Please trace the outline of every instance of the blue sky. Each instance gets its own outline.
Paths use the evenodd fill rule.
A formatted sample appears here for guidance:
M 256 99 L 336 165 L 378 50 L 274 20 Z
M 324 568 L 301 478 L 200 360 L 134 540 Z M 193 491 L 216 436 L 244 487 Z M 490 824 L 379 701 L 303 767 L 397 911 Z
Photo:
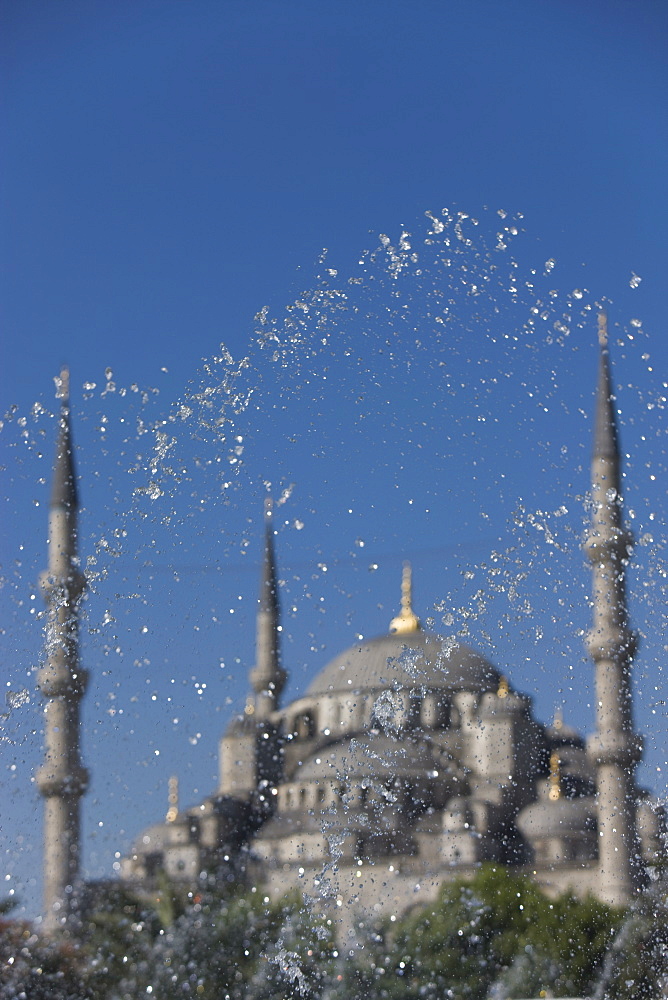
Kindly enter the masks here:
M 41 643 L 35 580 L 44 563 L 47 487 L 53 451 L 53 375 L 69 363 L 82 498 L 82 553 L 92 578 L 81 641 L 92 679 L 84 710 L 84 756 L 94 778 L 85 806 L 86 871 L 100 876 L 143 825 L 164 814 L 167 776 L 178 771 L 185 803 L 213 789 L 217 740 L 244 691 L 250 664 L 262 497 L 278 498 L 287 666 L 294 695 L 326 660 L 361 634 L 381 633 L 397 607 L 401 559 L 413 559 L 419 614 L 488 653 L 532 697 L 543 720 L 563 700 L 567 719 L 591 729 L 591 671 L 581 651 L 589 580 L 578 547 L 584 524 L 597 308 L 608 307 L 628 472 L 626 492 L 638 544 L 630 588 L 634 621 L 645 635 L 636 667 L 638 727 L 648 734 L 643 781 L 665 793 L 662 620 L 665 534 L 666 229 L 668 12 L 661 2 L 349 2 L 28 3 L 2 8 L 2 196 L 3 434 L 3 653 L 11 693 L 1 767 L 11 806 L 2 830 L 8 882 L 33 913 L 39 898 L 40 807 L 29 778 L 40 757 L 39 704 L 31 695 Z

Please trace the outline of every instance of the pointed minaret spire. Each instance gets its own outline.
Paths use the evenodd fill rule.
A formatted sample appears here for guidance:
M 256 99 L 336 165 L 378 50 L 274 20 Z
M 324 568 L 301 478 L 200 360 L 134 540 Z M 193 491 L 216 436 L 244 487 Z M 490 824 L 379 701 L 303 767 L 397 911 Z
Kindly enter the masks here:
M 587 636 L 586 645 L 595 665 L 596 699 L 596 731 L 588 745 L 597 773 L 600 883 L 596 894 L 612 905 L 625 905 L 631 897 L 638 880 L 634 769 L 641 756 L 641 741 L 633 732 L 630 670 L 637 643 L 636 637 L 628 623 L 625 581 L 625 571 L 632 551 L 633 537 L 623 526 L 621 484 L 621 458 L 618 439 L 615 398 L 611 380 L 605 313 L 599 316 L 600 351 L 591 485 L 592 523 L 585 547 L 593 572 L 593 626 Z
M 258 601 L 256 644 L 256 663 L 251 673 L 251 682 L 255 694 L 253 714 L 260 720 L 265 719 L 278 707 L 279 699 L 286 680 L 286 674 L 280 664 L 280 633 L 278 593 L 273 537 L 274 537 L 272 501 L 268 497 L 265 502 L 264 523 L 264 552 Z
M 598 318 L 598 336 L 600 345 L 598 379 L 596 401 L 594 445 L 594 459 L 606 460 L 607 466 L 604 471 L 608 478 L 606 488 L 612 488 L 619 492 L 621 473 L 621 465 L 617 426 L 617 419 L 614 391 L 612 385 L 609 356 L 607 329 L 607 316 L 603 311 Z
M 55 381 L 57 390 L 56 395 L 61 401 L 61 407 L 51 499 L 51 507 L 60 507 L 75 512 L 78 508 L 78 497 L 71 439 L 69 400 L 69 370 L 65 367 Z
M 69 375 L 66 369 L 56 381 L 61 406 L 49 519 L 48 568 L 39 579 L 48 610 L 44 663 L 38 674 L 38 688 L 45 701 L 44 720 L 45 761 L 37 773 L 37 785 L 44 799 L 44 927 L 48 932 L 69 927 L 75 911 L 75 893 L 80 861 L 80 799 L 86 789 L 88 776 L 80 761 L 79 736 L 80 701 L 85 691 L 87 676 L 79 663 L 78 638 L 78 605 L 85 583 L 77 558 L 77 530 L 78 502 L 69 417 Z

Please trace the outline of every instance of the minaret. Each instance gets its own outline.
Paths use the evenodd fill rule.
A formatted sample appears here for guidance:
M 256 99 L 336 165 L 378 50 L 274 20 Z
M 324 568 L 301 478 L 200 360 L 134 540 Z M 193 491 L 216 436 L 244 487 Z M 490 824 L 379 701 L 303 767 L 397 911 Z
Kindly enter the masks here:
M 251 672 L 250 677 L 255 696 L 253 706 L 255 718 L 259 721 L 267 719 L 278 706 L 278 702 L 286 681 L 286 673 L 280 665 L 280 635 L 279 610 L 273 536 L 272 509 L 271 502 L 268 498 L 265 503 L 265 531 L 264 552 L 258 603 L 256 641 L 256 663 Z
M 279 699 L 286 680 L 286 673 L 280 665 L 280 633 L 278 591 L 274 550 L 271 500 L 265 502 L 264 548 L 256 624 L 256 656 L 255 665 L 250 672 L 252 692 L 248 697 L 243 716 L 235 718 L 227 729 L 220 742 L 220 774 L 219 791 L 221 795 L 246 801 L 252 804 L 255 826 L 268 815 L 276 799 L 267 795 L 267 789 L 275 787 L 280 778 L 282 767 L 282 753 L 281 738 L 277 722 L 270 717 L 279 706 Z
M 588 742 L 588 749 L 596 768 L 597 783 L 600 878 L 595 890 L 598 897 L 612 905 L 625 905 L 631 897 L 639 878 L 635 823 L 635 794 L 634 769 L 642 754 L 641 741 L 633 732 L 630 670 L 637 643 L 636 636 L 629 626 L 627 616 L 625 573 L 633 545 L 632 534 L 624 527 L 622 515 L 621 463 L 616 422 L 615 398 L 611 383 L 605 313 L 599 316 L 600 353 L 592 466 L 592 525 L 585 543 L 585 549 L 593 570 L 593 626 L 586 638 L 587 649 L 595 665 L 596 711 L 596 732 Z
M 49 518 L 48 570 L 40 575 L 40 585 L 48 610 L 44 662 L 38 674 L 38 688 L 44 700 L 44 728 L 45 760 L 36 775 L 38 788 L 44 799 L 44 912 L 43 927 L 48 932 L 68 927 L 74 912 L 74 892 L 79 873 L 80 853 L 80 799 L 87 787 L 88 775 L 81 763 L 79 744 L 79 706 L 86 687 L 87 674 L 79 665 L 78 638 L 78 606 L 85 584 L 77 556 L 77 523 L 78 501 L 69 418 L 69 373 L 64 369 L 58 382 L 61 408 Z

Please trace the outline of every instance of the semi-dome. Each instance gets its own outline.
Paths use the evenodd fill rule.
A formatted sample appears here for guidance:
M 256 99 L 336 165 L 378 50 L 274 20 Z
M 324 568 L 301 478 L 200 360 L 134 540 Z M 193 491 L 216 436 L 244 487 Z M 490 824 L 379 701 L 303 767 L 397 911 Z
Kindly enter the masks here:
M 469 647 L 435 635 L 416 630 L 409 633 L 397 633 L 359 642 L 334 658 L 317 676 L 308 688 L 307 696 L 316 696 L 337 692 L 383 689 L 390 687 L 413 688 L 421 687 L 482 692 L 497 689 L 501 676 L 491 663 Z
M 317 779 L 344 780 L 372 778 L 383 780 L 399 776 L 437 774 L 437 762 L 433 755 L 431 745 L 423 738 L 411 738 L 405 736 L 401 739 L 371 730 L 362 742 L 354 737 L 329 746 L 315 754 L 299 768 L 297 780 L 301 781 Z

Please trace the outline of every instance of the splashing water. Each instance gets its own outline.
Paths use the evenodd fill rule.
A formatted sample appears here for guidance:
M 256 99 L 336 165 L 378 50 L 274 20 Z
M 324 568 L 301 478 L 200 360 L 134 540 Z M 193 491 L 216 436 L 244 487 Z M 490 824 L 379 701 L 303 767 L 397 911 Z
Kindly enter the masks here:
M 395 236 L 384 235 L 349 268 L 322 255 L 312 279 L 281 312 L 259 307 L 246 352 L 236 358 L 222 342 L 175 401 L 165 402 L 155 387 L 123 386 L 109 369 L 73 388 L 74 430 L 84 503 L 81 549 L 89 582 L 83 655 L 92 675 L 83 748 L 94 782 L 86 808 L 100 831 L 87 847 L 89 870 L 105 874 L 118 847 L 156 815 L 154 790 L 179 768 L 184 798 L 196 798 L 215 784 L 214 747 L 232 705 L 243 702 L 252 657 L 259 527 L 263 497 L 275 497 L 286 659 L 294 689 L 354 636 L 383 631 L 396 611 L 400 561 L 409 554 L 414 564 L 417 604 L 427 625 L 486 650 L 499 666 L 510 663 L 515 683 L 537 695 L 543 716 L 557 700 L 571 701 L 575 724 L 590 729 L 589 669 L 581 643 L 588 619 L 589 575 L 581 557 L 595 357 L 595 313 L 603 301 L 581 287 L 558 290 L 559 262 L 529 248 L 521 216 L 484 212 L 481 218 L 445 209 Z M 666 413 L 666 387 L 651 370 L 649 340 L 640 320 L 614 315 L 612 349 L 619 381 L 624 448 L 635 457 L 625 487 L 628 518 L 644 546 L 635 554 L 634 620 L 647 639 L 637 677 L 644 692 L 639 710 L 655 786 L 663 790 L 661 642 L 666 570 L 657 527 L 666 513 L 656 484 L 666 472 L 658 431 Z M 44 536 L 55 422 L 53 403 L 36 403 L 29 413 L 8 412 L 3 431 L 16 455 L 18 492 L 38 505 L 16 533 L 15 565 L 3 588 L 16 628 L 5 639 L 13 692 L 34 686 L 26 665 L 38 663 L 42 611 L 33 585 L 44 562 Z M 15 757 L 12 785 L 21 797 L 40 754 L 36 699 L 12 706 L 9 744 Z M 9 869 L 25 872 L 24 855 L 11 847 Z M 197 741 L 178 719 L 198 718 Z

